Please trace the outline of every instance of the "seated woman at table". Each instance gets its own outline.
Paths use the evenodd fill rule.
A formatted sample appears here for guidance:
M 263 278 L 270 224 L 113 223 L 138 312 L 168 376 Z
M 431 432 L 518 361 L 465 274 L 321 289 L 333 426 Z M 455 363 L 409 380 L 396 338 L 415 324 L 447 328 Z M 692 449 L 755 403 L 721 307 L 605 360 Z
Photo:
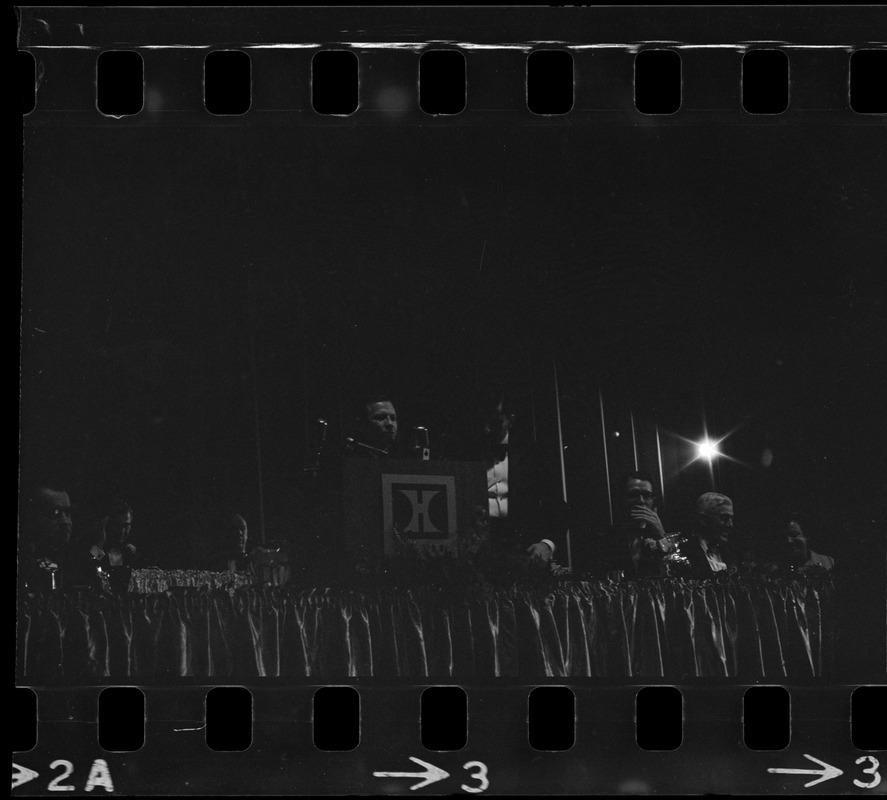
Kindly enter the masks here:
M 782 516 L 781 521 L 774 538 L 774 557 L 765 564 L 765 573 L 793 573 L 800 574 L 829 572 L 834 568 L 835 558 L 812 551 L 810 544 L 809 525 L 800 513 L 793 511 Z

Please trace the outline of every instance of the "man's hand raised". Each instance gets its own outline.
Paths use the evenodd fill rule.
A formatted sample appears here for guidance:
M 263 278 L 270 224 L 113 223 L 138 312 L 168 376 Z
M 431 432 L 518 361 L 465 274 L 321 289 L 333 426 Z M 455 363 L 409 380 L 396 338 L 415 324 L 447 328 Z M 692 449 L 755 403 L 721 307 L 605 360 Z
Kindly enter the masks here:
M 662 539 L 666 536 L 664 527 L 657 513 L 653 510 L 644 506 L 636 506 L 630 510 L 630 519 L 638 521 L 646 522 L 647 534 L 650 538 Z

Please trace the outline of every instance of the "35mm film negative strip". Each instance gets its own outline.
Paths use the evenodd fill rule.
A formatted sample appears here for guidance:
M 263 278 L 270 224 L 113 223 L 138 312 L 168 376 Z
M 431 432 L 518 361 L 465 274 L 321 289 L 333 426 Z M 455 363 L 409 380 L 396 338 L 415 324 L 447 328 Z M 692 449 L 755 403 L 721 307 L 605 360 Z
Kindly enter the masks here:
M 885 8 L 875 7 L 760 8 L 245 9 L 18 8 L 23 91 L 22 345 L 13 794 L 450 794 L 881 793 L 887 663 L 883 422 L 885 138 Z
M 572 686 L 575 713 L 559 714 L 528 705 L 529 690 L 514 686 L 468 687 L 468 720 L 462 744 L 448 748 L 420 725 L 420 687 L 360 685 L 359 735 L 350 743 L 340 739 L 356 718 L 348 704 L 321 710 L 313 704 L 317 687 L 252 687 L 252 719 L 223 750 L 213 736 L 230 734 L 234 719 L 242 722 L 236 702 L 217 710 L 213 720 L 205 712 L 205 688 L 145 689 L 147 714 L 139 750 L 130 742 L 126 752 L 103 748 L 96 722 L 97 690 L 74 689 L 41 691 L 40 741 L 34 749 L 13 756 L 19 767 L 16 794 L 42 794 L 48 791 L 112 791 L 125 794 L 293 794 L 324 793 L 395 794 L 424 789 L 444 793 L 551 794 L 582 792 L 591 794 L 716 793 L 880 792 L 880 752 L 852 747 L 849 727 L 850 687 L 792 689 L 791 747 L 753 750 L 742 743 L 742 686 L 683 686 L 683 713 L 674 718 L 663 704 L 658 707 L 654 737 L 677 733 L 676 742 L 645 742 L 642 749 L 635 725 L 638 687 Z M 546 723 L 538 727 L 547 741 L 528 735 L 528 715 Z M 430 719 L 446 726 L 448 709 L 438 707 Z M 870 731 L 880 724 L 872 713 Z M 561 732 L 551 738 L 554 724 Z M 70 736 L 75 724 L 80 735 Z

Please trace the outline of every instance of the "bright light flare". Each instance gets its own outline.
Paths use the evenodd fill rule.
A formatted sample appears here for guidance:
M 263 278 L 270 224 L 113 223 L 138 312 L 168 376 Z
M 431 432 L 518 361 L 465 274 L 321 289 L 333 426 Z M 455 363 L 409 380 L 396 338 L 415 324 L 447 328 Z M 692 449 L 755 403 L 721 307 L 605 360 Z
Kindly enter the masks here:
M 724 435 L 715 439 L 710 437 L 704 426 L 701 432 L 701 439 L 690 439 L 676 433 L 667 433 L 672 437 L 677 439 L 682 443 L 680 451 L 688 456 L 687 460 L 680 468 L 681 472 L 692 464 L 704 462 L 709 470 L 713 471 L 715 462 L 727 461 L 739 464 L 744 464 L 721 449 L 723 443 L 739 428 L 735 428 Z
M 718 442 L 714 442 L 707 438 L 697 444 L 697 457 L 710 461 L 721 454 L 718 448 Z

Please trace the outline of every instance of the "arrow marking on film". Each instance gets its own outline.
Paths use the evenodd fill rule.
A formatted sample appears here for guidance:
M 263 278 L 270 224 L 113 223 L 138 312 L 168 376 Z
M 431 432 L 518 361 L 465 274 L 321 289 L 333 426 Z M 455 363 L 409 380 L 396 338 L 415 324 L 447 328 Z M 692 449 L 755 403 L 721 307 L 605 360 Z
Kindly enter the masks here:
M 819 783 L 835 778 L 843 774 L 843 771 L 806 753 L 805 752 L 804 757 L 822 766 L 822 770 L 810 769 L 768 768 L 768 773 L 819 775 L 820 777 L 805 784 L 804 787 L 808 788 Z
M 24 784 L 38 777 L 39 773 L 25 767 L 18 765 L 13 762 L 12 765 L 12 789 Z
M 425 768 L 425 772 L 373 772 L 374 777 L 399 777 L 422 778 L 422 781 L 411 786 L 410 789 L 414 790 L 444 779 L 449 777 L 449 773 L 442 770 L 431 764 L 414 757 L 409 757 L 411 761 Z

